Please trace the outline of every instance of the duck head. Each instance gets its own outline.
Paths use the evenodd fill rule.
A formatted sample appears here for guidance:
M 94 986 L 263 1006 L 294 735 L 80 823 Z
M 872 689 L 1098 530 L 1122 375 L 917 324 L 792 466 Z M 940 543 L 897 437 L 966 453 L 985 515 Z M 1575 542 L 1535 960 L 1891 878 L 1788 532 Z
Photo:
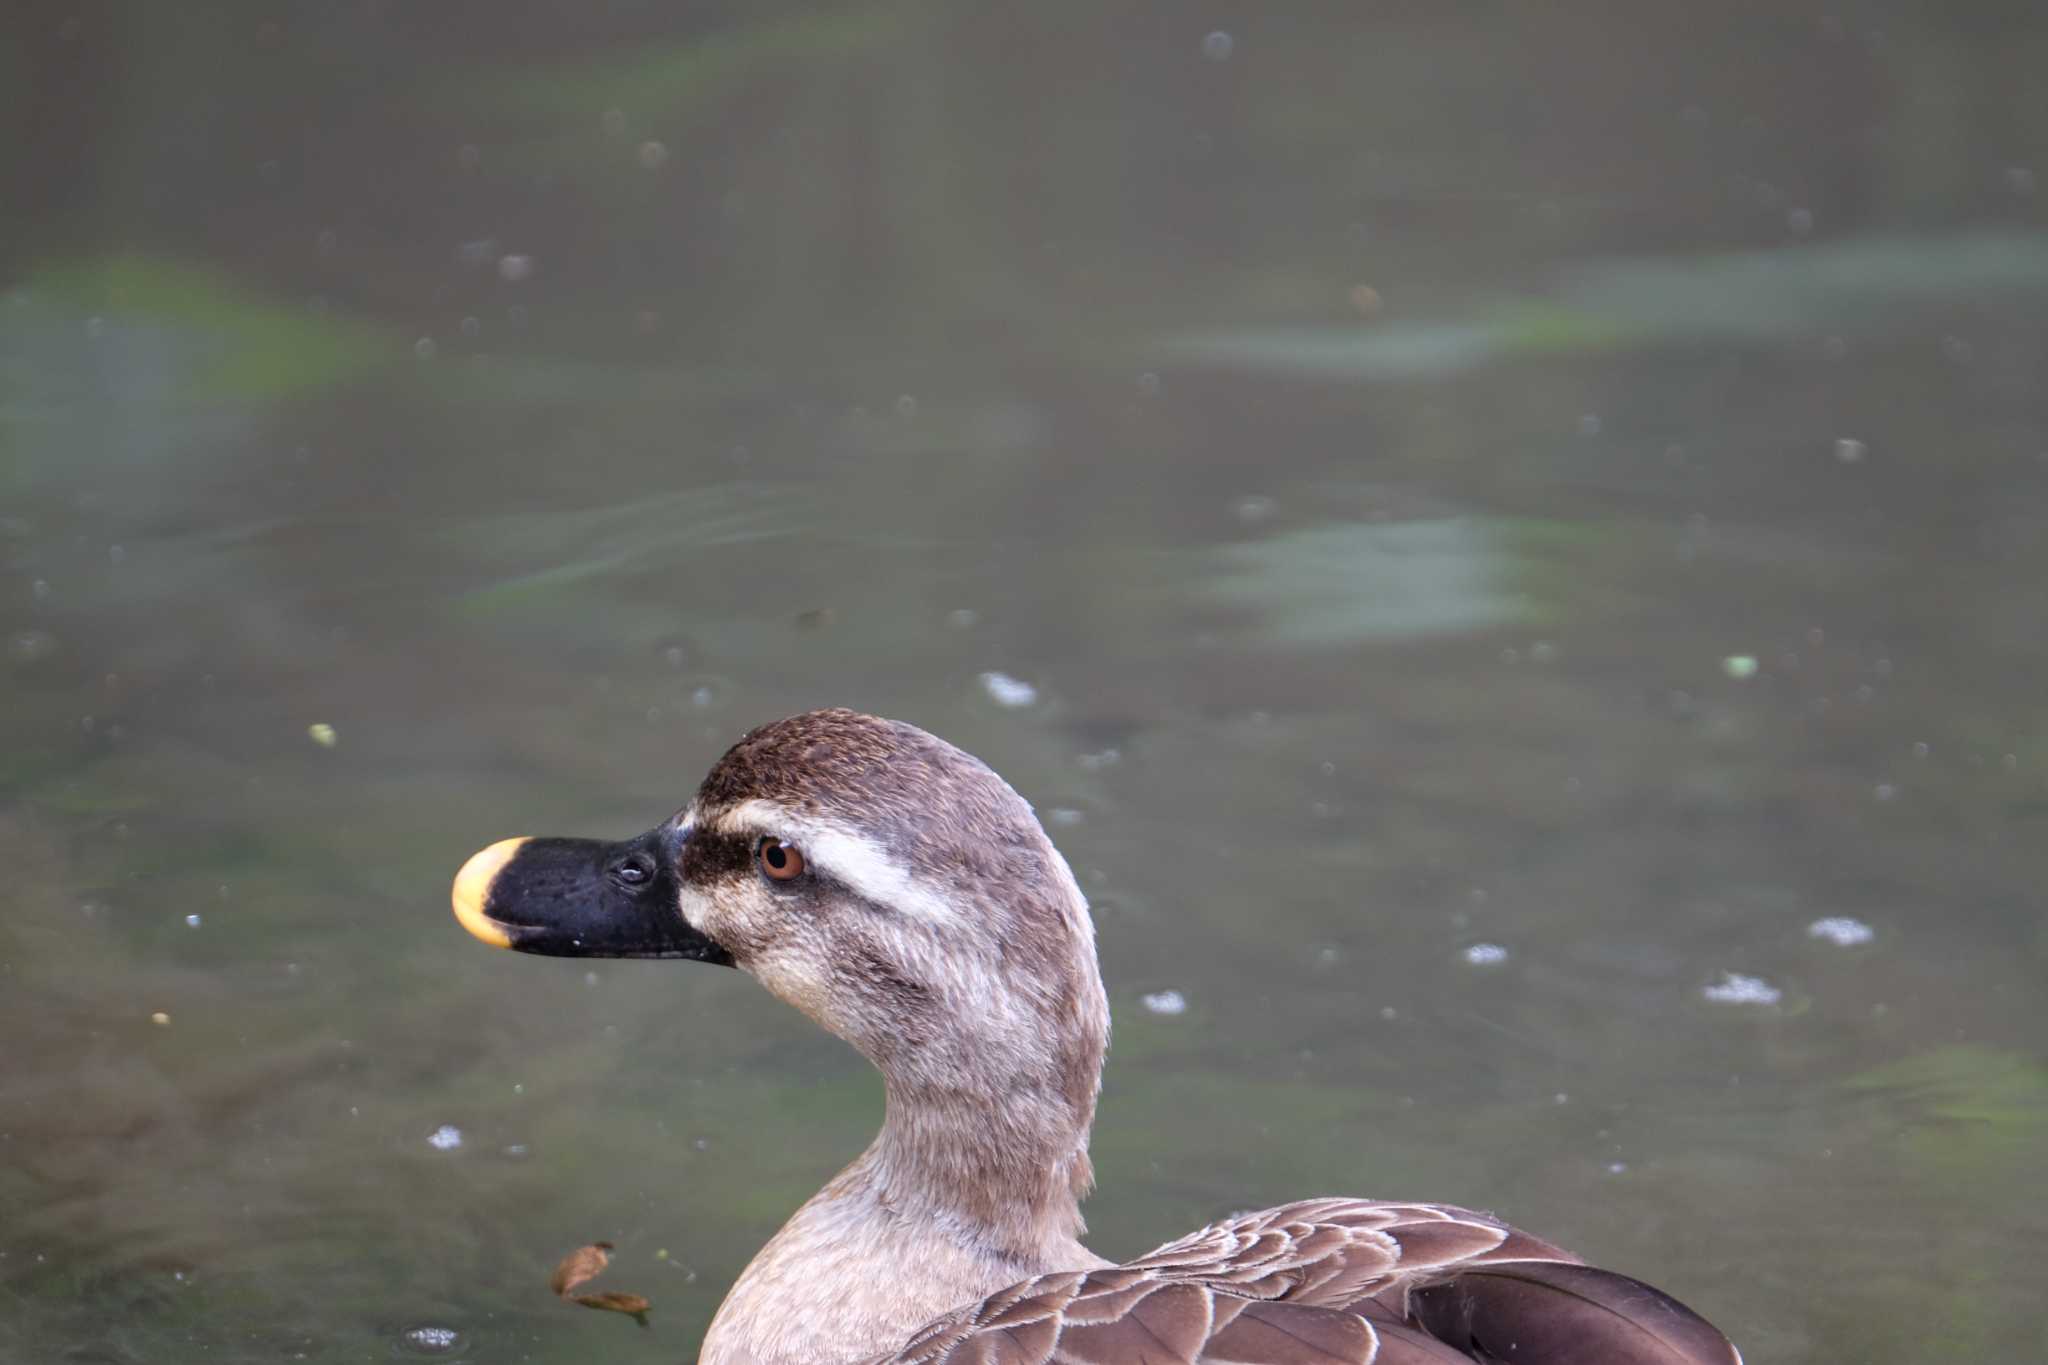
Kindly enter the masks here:
M 1026 1092 L 1045 1092 L 1087 1132 L 1109 1024 L 1086 903 L 1068 867 L 1020 796 L 981 761 L 911 725 L 837 709 L 798 715 L 749 732 L 717 762 L 689 804 L 658 827 L 620 843 L 542 837 L 504 840 L 471 857 L 453 883 L 454 914 L 472 935 L 497 947 L 557 956 L 685 959 L 736 967 L 864 1053 L 888 1079 L 892 1108 L 926 1090 L 959 1091 L 963 1077 L 1001 1077 L 1012 1105 Z

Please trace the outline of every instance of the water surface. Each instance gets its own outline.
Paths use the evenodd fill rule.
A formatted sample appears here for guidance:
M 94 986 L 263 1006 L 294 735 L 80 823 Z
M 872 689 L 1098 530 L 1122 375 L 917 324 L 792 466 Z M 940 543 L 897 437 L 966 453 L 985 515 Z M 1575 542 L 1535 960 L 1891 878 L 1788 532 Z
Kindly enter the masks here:
M 2048 1354 L 2031 1266 L 2048 1214 L 2034 1190 L 2048 1141 L 2048 710 L 2048 191 L 2047 20 L 2025 5 L 1450 8 L 1039 5 L 1027 19 L 927 5 L 339 7 L 30 5 L 7 83 L 17 120 L 0 314 L 0 1360 L 370 1362 L 432 1351 L 478 1361 L 683 1360 L 752 1249 L 873 1130 L 881 1098 L 861 1062 L 735 974 L 681 964 L 577 963 L 485 953 L 446 914 L 446 881 L 473 848 L 515 832 L 628 835 L 671 813 L 741 730 L 798 708 L 843 703 L 913 720 L 986 757 L 1038 805 L 1094 902 L 1116 1021 L 1089 1212 L 1099 1247 L 1127 1255 L 1227 1210 L 1323 1191 L 1479 1205 L 1680 1294 L 1766 1361 L 2010 1360 Z M 654 1299 L 654 1329 L 557 1304 L 544 1289 L 556 1257 L 597 1237 L 621 1248 L 604 1284 Z

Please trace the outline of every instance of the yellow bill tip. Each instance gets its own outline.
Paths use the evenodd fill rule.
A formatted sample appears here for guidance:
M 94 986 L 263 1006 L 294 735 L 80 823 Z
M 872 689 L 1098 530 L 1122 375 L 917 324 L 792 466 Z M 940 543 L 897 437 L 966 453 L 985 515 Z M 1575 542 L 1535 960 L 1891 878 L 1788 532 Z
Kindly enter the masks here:
M 511 949 L 513 941 L 505 928 L 489 918 L 485 911 L 491 886 L 502 869 L 529 840 L 526 836 L 498 841 L 470 857 L 457 874 L 452 887 L 452 907 L 458 922 L 474 937 L 495 947 Z

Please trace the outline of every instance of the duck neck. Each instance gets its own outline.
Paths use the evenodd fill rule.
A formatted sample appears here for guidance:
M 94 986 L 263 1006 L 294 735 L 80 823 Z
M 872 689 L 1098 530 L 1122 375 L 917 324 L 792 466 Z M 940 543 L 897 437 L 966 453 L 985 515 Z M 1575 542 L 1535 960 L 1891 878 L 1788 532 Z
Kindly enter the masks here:
M 1100 1058 L 1097 1051 L 1084 1088 L 1062 1084 L 1055 1067 L 1036 1080 L 1024 1079 L 996 1090 L 965 1089 L 888 1077 L 886 1122 L 872 1146 L 845 1174 L 870 1186 L 879 1205 L 897 1215 L 951 1234 L 992 1258 L 1034 1270 L 1070 1254 L 1084 1228 L 1079 1203 L 1093 1184 L 1088 1144 Z

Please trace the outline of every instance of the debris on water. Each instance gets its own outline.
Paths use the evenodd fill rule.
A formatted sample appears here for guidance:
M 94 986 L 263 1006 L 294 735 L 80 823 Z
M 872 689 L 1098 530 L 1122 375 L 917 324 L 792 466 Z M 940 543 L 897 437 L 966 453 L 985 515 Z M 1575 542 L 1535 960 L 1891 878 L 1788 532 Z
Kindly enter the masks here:
M 598 1241 L 575 1249 L 559 1262 L 550 1279 L 550 1291 L 559 1296 L 567 1296 L 571 1291 L 600 1274 L 609 1264 L 614 1245 L 606 1241 Z
M 1038 689 L 1031 684 L 999 671 L 989 671 L 980 674 L 980 680 L 988 695 L 999 705 L 1012 709 L 1028 707 L 1038 700 Z
M 432 1132 L 427 1139 L 428 1143 L 437 1150 L 448 1151 L 460 1148 L 463 1143 L 463 1134 L 459 1128 L 451 1124 L 444 1124 Z
M 1183 994 L 1177 990 L 1169 989 L 1146 994 L 1142 998 L 1142 1003 L 1148 1011 L 1159 1015 L 1176 1016 L 1184 1013 L 1188 1005 Z
M 1870 943 L 1874 937 L 1874 930 L 1870 925 L 1853 917 L 1841 916 L 1832 916 L 1815 920 L 1808 927 L 1808 936 L 1845 947 Z
M 650 1301 L 642 1296 L 615 1291 L 578 1294 L 572 1292 L 605 1270 L 610 1263 L 613 1243 L 599 1241 L 578 1248 L 563 1258 L 550 1277 L 550 1289 L 558 1298 L 589 1308 L 620 1313 L 633 1317 L 643 1329 L 648 1326 L 647 1314 L 651 1306 Z
M 197 912 L 184 915 L 184 922 L 187 927 L 196 929 L 202 926 L 202 916 Z
M 1753 678 L 1757 674 L 1759 667 L 1758 659 L 1752 655 L 1737 654 L 1724 657 L 1722 661 L 1722 669 L 1725 675 L 1734 680 L 1743 681 Z
M 168 1013 L 163 1011 L 155 1011 L 150 1016 L 150 1021 L 155 1027 L 166 1028 L 170 1026 L 171 1019 Z
M 1703 997 L 1712 1003 L 1736 1005 L 1775 1005 L 1782 999 L 1782 991 L 1759 977 L 1731 972 L 1723 972 L 1721 981 L 1703 988 Z
M 1489 942 L 1479 942 L 1471 945 L 1462 950 L 1461 956 L 1469 964 L 1477 966 L 1492 966 L 1504 963 L 1509 959 L 1509 950 L 1501 945 Z
M 322 748 L 334 748 L 338 742 L 338 733 L 331 724 L 321 722 L 309 725 L 307 732 L 310 739 Z
M 449 1354 L 460 1347 L 464 1340 L 461 1333 L 455 1329 L 441 1326 L 425 1325 L 406 1329 L 401 1335 L 401 1339 L 406 1346 L 421 1354 L 438 1355 Z

